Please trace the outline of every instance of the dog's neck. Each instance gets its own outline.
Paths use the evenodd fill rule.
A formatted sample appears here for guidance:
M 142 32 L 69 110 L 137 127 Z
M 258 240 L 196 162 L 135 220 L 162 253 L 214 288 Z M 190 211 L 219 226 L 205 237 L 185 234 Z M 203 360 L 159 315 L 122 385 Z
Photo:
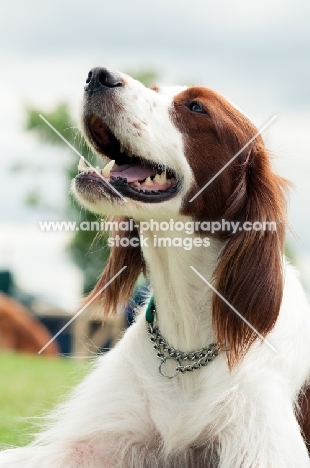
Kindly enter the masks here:
M 155 237 L 160 238 L 196 238 L 196 234 L 189 235 L 174 231 L 156 232 L 149 231 L 144 233 L 144 238 L 148 238 L 148 247 L 143 247 L 143 252 L 150 272 L 152 289 L 155 295 L 157 323 L 162 334 L 170 345 L 182 351 L 193 351 L 214 342 L 215 338 L 212 327 L 212 317 L 211 310 L 212 292 L 209 287 L 189 266 L 193 266 L 208 282 L 212 282 L 212 277 L 222 245 L 220 241 L 210 239 L 210 247 L 200 246 L 186 250 L 182 247 L 159 247 L 154 245 Z

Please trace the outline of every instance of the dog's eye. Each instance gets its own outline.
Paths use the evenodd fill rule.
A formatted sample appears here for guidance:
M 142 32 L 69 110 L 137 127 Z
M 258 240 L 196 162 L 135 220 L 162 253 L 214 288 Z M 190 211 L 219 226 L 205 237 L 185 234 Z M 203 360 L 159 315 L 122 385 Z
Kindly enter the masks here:
M 194 101 L 190 103 L 188 107 L 189 107 L 189 110 L 193 111 L 191 112 L 202 113 L 206 113 L 206 112 L 203 108 L 198 102 Z

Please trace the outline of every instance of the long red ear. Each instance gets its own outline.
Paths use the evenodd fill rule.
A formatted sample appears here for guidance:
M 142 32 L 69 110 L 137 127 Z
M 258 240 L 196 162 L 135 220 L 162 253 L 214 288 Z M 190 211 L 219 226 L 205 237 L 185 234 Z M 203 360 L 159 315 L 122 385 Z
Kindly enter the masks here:
M 111 249 L 110 255 L 106 267 L 96 285 L 87 298 L 88 301 L 96 297 L 96 301 L 102 299 L 104 316 L 117 311 L 117 307 L 126 305 L 130 298 L 134 287 L 138 278 L 141 273 L 145 273 L 146 268 L 143 256 L 139 245 L 135 246 L 129 245 L 125 247 L 115 244 Z M 130 218 L 125 217 L 111 217 L 107 220 L 114 224 L 111 237 L 115 240 L 118 236 L 119 241 L 124 238 L 132 239 L 133 238 L 139 238 L 138 230 L 121 230 L 114 226 L 118 225 L 119 227 L 121 222 L 124 227 L 126 222 L 129 227 Z M 125 266 L 128 267 L 120 274 L 104 289 L 105 285 Z
M 239 230 L 229 238 L 221 254 L 214 276 L 216 290 L 264 337 L 271 331 L 278 317 L 283 291 L 283 274 L 282 269 L 286 216 L 286 206 L 283 190 L 289 184 L 284 179 L 272 173 L 267 153 L 260 137 L 248 155 L 236 188 L 228 203 L 223 218 L 236 220 L 242 223 L 246 221 L 253 223 L 275 222 L 277 230 Z M 227 356 L 230 367 L 234 366 L 243 356 L 258 336 L 220 297 L 214 294 L 213 301 L 213 322 L 216 330 L 218 342 L 225 343 L 228 349 Z

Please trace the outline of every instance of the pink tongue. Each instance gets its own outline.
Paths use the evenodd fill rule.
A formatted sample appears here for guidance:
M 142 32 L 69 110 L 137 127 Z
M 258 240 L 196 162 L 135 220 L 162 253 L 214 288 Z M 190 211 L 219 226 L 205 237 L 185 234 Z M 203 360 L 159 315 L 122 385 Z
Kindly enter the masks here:
M 110 173 L 110 177 L 119 177 L 126 178 L 128 183 L 131 182 L 140 181 L 144 180 L 148 177 L 155 176 L 156 174 L 156 170 L 149 166 L 145 166 L 137 164 L 127 164 L 117 167 L 119 168 L 112 169 Z

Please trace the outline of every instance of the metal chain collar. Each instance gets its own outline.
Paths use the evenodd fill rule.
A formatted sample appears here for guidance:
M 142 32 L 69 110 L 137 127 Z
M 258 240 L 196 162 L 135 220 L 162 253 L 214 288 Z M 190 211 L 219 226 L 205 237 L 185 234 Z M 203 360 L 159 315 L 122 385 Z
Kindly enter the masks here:
M 175 349 L 167 343 L 160 332 L 155 320 L 153 322 L 148 324 L 148 333 L 150 336 L 150 341 L 154 344 L 153 347 L 157 353 L 157 356 L 160 360 L 158 368 L 160 374 L 164 377 L 171 379 L 175 377 L 180 373 L 191 372 L 204 366 L 207 366 L 220 352 L 220 346 L 216 343 L 209 344 L 209 346 L 193 352 L 183 352 Z M 176 365 L 174 374 L 170 375 L 165 374 L 162 368 L 167 360 L 175 360 Z M 181 364 L 182 361 L 191 361 L 191 363 L 186 365 Z

